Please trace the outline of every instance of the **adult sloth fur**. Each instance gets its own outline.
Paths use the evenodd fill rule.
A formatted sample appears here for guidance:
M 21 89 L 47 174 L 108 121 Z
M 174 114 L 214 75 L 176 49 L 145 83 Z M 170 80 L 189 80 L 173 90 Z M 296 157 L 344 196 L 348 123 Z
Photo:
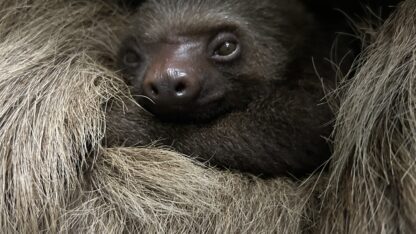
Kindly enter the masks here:
M 0 108 L 0 184 L 0 229 L 6 232 L 68 232 L 81 231 L 118 233 L 124 231 L 161 232 L 275 232 L 279 233 L 326 232 L 359 233 L 372 232 L 412 232 L 416 224 L 416 218 L 412 213 L 416 206 L 414 157 L 416 149 L 416 121 L 414 88 L 416 39 L 416 23 L 412 16 L 416 14 L 416 6 L 413 0 L 405 1 L 381 28 L 375 39 L 359 60 L 355 77 L 338 92 L 342 99 L 337 120 L 334 145 L 335 153 L 328 172 L 323 176 L 296 182 L 285 179 L 263 180 L 206 168 L 179 154 L 161 149 L 143 148 L 128 148 L 106 149 L 101 146 L 104 130 L 104 106 L 108 99 L 122 95 L 117 77 L 110 69 L 119 41 L 119 31 L 127 23 L 128 13 L 116 7 L 111 1 L 19 0 L 0 2 L 0 99 L 2 104 Z

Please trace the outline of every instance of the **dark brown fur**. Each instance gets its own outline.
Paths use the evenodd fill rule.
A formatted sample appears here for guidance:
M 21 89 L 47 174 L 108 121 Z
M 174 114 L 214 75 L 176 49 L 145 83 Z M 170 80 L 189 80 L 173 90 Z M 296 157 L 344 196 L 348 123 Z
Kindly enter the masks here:
M 415 23 L 416 5 L 414 0 L 408 0 L 400 5 L 388 21 L 366 28 L 366 45 L 370 45 L 358 59 L 355 76 L 333 92 L 341 98 L 335 126 L 334 155 L 326 174 L 305 179 L 298 182 L 284 178 L 265 180 L 206 168 L 179 154 L 158 149 L 140 148 L 106 148 L 102 145 L 104 113 L 102 107 L 109 97 L 121 97 L 115 88 L 117 76 L 103 65 L 114 60 L 120 33 L 130 19 L 125 12 L 113 5 L 113 0 L 17 0 L 0 2 L 1 15 L 0 20 L 0 127 L 0 231 L 6 233 L 256 233 L 415 233 L 416 185 L 415 179 L 416 131 L 415 95 L 416 59 Z M 93 154 L 85 148 L 87 141 L 91 147 Z
M 186 123 L 174 123 L 161 121 L 132 103 L 127 102 L 127 108 L 123 109 L 116 105 L 111 106 L 107 114 L 107 142 L 109 146 L 142 146 L 154 143 L 171 147 L 175 150 L 203 161 L 208 161 L 212 164 L 265 176 L 290 174 L 301 175 L 312 172 L 325 162 L 329 156 L 329 148 L 325 139 L 330 134 L 332 114 L 324 100 L 323 84 L 330 87 L 335 80 L 335 75 L 324 61 L 324 57 L 328 55 L 332 37 L 324 33 L 316 26 L 313 19 L 300 4 L 293 0 L 269 1 L 210 1 L 204 0 L 182 1 L 161 0 L 150 2 L 142 6 L 138 14 L 136 23 L 130 29 L 129 42 L 122 45 L 120 57 L 122 61 L 124 52 L 138 45 L 145 46 L 163 42 L 173 35 L 193 35 L 205 30 L 226 27 L 234 28 L 239 32 L 243 51 L 242 61 L 220 71 L 226 74 L 222 85 L 231 87 L 227 97 L 229 112 L 208 122 L 190 121 Z M 134 97 L 138 92 L 135 83 L 143 74 L 146 66 L 132 70 L 122 66 L 125 80 L 130 86 Z M 322 77 L 317 76 L 314 65 L 318 71 Z M 144 64 L 150 63 L 145 59 Z M 144 58 L 150 56 L 145 53 Z

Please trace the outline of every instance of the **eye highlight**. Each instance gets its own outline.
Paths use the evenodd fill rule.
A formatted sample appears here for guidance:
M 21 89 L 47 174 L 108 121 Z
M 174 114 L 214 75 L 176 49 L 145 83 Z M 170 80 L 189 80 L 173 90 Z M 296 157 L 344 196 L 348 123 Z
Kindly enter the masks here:
M 214 61 L 219 62 L 231 62 L 235 60 L 240 57 L 241 51 L 241 47 L 238 39 L 236 35 L 235 34 L 226 32 L 227 33 L 219 33 L 212 41 L 209 48 L 211 48 L 211 57 Z
M 224 42 L 215 52 L 215 55 L 220 56 L 226 56 L 230 55 L 237 49 L 237 45 L 236 43 L 231 41 L 226 41 L 228 42 Z

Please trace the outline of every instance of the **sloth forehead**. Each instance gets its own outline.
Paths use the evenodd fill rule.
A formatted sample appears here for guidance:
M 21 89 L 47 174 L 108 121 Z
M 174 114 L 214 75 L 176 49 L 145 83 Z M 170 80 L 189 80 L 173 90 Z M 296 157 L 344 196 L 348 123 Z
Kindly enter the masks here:
M 185 0 L 154 0 L 148 2 L 143 5 L 137 15 L 137 31 L 146 33 L 148 38 L 156 38 L 165 36 L 166 33 L 181 35 L 192 33 L 202 33 L 225 28 L 230 28 L 239 29 L 252 35 L 266 25 L 273 25 L 273 27 L 280 27 L 274 22 L 274 18 L 282 18 L 277 16 L 280 11 L 274 8 L 278 5 L 268 0 L 263 0 L 258 2 L 254 2 L 246 0 Z M 270 12 L 274 12 L 271 20 Z
M 189 14 L 186 18 L 177 16 L 154 17 L 150 18 L 140 17 L 137 23 L 138 27 L 137 31 L 143 33 L 146 38 L 150 40 L 156 40 L 174 35 L 188 36 L 206 34 L 214 34 L 220 31 L 227 31 L 240 32 L 249 30 L 245 25 L 244 20 L 236 16 L 233 17 L 229 15 L 218 13 L 214 14 L 209 14 L 202 16 L 196 14 L 193 16 Z

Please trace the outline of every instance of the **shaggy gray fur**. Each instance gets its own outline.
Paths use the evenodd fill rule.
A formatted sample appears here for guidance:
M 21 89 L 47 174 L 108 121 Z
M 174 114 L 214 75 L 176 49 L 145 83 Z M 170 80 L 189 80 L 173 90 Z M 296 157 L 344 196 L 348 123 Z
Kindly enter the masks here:
M 0 2 L 0 167 L 0 230 L 11 233 L 76 232 L 119 233 L 125 231 L 145 232 L 290 233 L 314 232 L 321 233 L 413 233 L 416 226 L 416 175 L 414 155 L 416 155 L 415 71 L 416 31 L 416 3 L 412 0 L 405 1 L 390 19 L 380 28 L 373 41 L 357 63 L 358 71 L 353 79 L 345 83 L 337 93 L 342 98 L 337 120 L 334 145 L 335 151 L 330 169 L 325 175 L 296 182 L 286 179 L 262 180 L 207 168 L 181 155 L 161 149 L 143 148 L 128 148 L 106 149 L 100 146 L 104 131 L 104 105 L 110 97 L 121 97 L 123 88 L 110 68 L 120 37 L 119 32 L 128 22 L 128 13 L 117 7 L 110 1 L 88 0 L 5 0 Z

